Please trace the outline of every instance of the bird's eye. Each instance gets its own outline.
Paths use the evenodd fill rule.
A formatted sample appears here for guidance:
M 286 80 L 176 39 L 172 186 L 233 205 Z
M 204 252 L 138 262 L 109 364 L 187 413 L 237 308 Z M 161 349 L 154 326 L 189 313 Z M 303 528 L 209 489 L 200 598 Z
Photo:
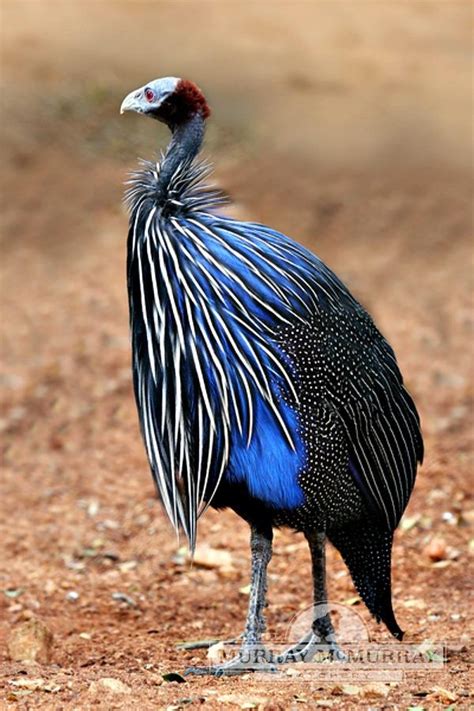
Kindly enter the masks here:
M 146 88 L 144 92 L 145 97 L 148 102 L 151 103 L 154 101 L 155 97 L 155 93 L 150 88 Z

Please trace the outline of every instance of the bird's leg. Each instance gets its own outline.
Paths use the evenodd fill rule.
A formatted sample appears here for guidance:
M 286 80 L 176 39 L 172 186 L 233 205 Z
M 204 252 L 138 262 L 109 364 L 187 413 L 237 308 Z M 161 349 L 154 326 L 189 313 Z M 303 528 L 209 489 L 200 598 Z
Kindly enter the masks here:
M 312 562 L 313 590 L 313 601 L 315 606 L 327 604 L 326 569 L 326 540 L 325 532 L 316 531 L 307 535 L 307 539 L 310 547 Z M 335 644 L 335 633 L 329 613 L 328 608 L 322 610 L 323 615 L 318 615 L 316 609 L 312 627 L 313 634 L 318 637 L 320 643 L 326 643 L 330 646 Z
M 272 556 L 272 529 L 264 532 L 252 526 L 250 543 L 251 551 L 251 584 L 246 625 L 243 638 L 242 648 L 248 648 L 260 644 L 262 636 L 266 626 L 263 612 L 266 604 L 267 582 L 267 568 Z
M 334 629 L 328 611 L 320 608 L 327 602 L 326 575 L 325 536 L 324 531 L 313 531 L 305 534 L 310 547 L 312 562 L 314 614 L 311 631 L 295 645 L 278 656 L 275 661 L 279 663 L 302 661 L 308 662 L 312 660 L 317 652 L 328 651 L 332 659 L 343 661 L 347 658 L 336 643 Z
M 261 643 L 263 633 L 265 629 L 265 621 L 263 612 L 266 604 L 267 578 L 267 568 L 272 555 L 272 527 L 262 528 L 251 526 L 251 585 L 246 625 L 243 637 L 242 645 L 236 657 L 223 664 L 214 667 L 198 668 L 191 668 L 186 671 L 194 674 L 237 675 L 251 670 L 262 671 L 276 671 L 272 663 L 272 655 Z

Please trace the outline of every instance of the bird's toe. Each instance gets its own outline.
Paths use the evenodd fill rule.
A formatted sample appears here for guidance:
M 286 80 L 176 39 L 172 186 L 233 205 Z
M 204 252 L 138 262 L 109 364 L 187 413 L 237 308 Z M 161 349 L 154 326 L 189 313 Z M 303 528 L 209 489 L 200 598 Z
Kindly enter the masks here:
M 274 655 L 264 647 L 259 646 L 255 648 L 242 648 L 237 655 L 228 661 L 218 665 L 203 667 L 190 667 L 185 671 L 185 675 L 210 675 L 219 677 L 224 676 L 234 676 L 244 674 L 250 672 L 273 673 L 278 673 L 278 668 L 274 659 Z
M 316 657 L 321 657 L 321 660 L 326 660 L 343 662 L 347 662 L 347 656 L 335 641 L 326 642 L 321 642 L 320 638 L 313 633 L 309 633 L 296 644 L 279 655 L 275 656 L 275 662 L 278 664 L 283 664 L 299 662 L 303 662 L 308 663 L 314 661 Z

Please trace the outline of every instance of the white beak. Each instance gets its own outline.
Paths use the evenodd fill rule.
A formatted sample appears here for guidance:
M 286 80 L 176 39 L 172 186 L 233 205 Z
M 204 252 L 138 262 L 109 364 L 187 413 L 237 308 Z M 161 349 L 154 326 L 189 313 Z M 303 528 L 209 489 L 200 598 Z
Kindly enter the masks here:
M 141 96 L 141 90 L 135 90 L 126 96 L 121 105 L 120 110 L 120 114 L 122 114 L 126 111 L 132 111 L 141 112 L 141 108 L 139 100 Z

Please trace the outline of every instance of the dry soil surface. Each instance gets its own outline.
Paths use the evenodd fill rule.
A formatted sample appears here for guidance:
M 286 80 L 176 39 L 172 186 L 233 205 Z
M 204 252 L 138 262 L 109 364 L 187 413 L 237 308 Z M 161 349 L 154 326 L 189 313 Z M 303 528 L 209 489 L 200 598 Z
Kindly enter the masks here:
M 452 2 L 394 3 L 85 3 L 7 2 L 3 1 L 3 157 L 1 169 L 4 186 L 2 266 L 2 470 L 0 484 L 0 659 L 2 708 L 43 709 L 320 708 L 469 707 L 469 690 L 472 529 L 474 514 L 472 499 L 472 262 L 471 179 L 468 152 L 469 4 Z M 156 500 L 139 435 L 131 389 L 124 267 L 126 216 L 120 205 L 122 183 L 135 155 L 153 153 L 158 129 L 135 117 L 117 118 L 120 97 L 152 76 L 170 73 L 197 77 L 215 98 L 215 116 L 208 140 L 220 183 L 236 200 L 235 214 L 270 223 L 311 247 L 344 278 L 392 343 L 422 416 L 427 455 L 393 549 L 394 605 L 408 644 L 445 645 L 447 660 L 440 670 L 382 679 L 374 688 L 342 671 L 339 679 L 303 678 L 300 670 L 275 676 L 167 681 L 162 676 L 206 661 L 206 650 L 183 651 L 175 645 L 186 639 L 229 639 L 242 630 L 248 596 L 248 530 L 232 512 L 208 512 L 200 524 L 198 561 L 190 567 Z M 270 571 L 268 638 L 284 638 L 291 619 L 311 602 L 310 565 L 303 538 L 280 530 Z M 10 660 L 6 641 L 29 620 L 38 620 L 53 633 L 50 662 L 37 665 Z M 390 643 L 389 634 L 372 620 L 360 603 L 338 553 L 328 553 L 330 598 L 361 614 L 373 641 Z M 193 33 L 196 12 L 202 29 Z

